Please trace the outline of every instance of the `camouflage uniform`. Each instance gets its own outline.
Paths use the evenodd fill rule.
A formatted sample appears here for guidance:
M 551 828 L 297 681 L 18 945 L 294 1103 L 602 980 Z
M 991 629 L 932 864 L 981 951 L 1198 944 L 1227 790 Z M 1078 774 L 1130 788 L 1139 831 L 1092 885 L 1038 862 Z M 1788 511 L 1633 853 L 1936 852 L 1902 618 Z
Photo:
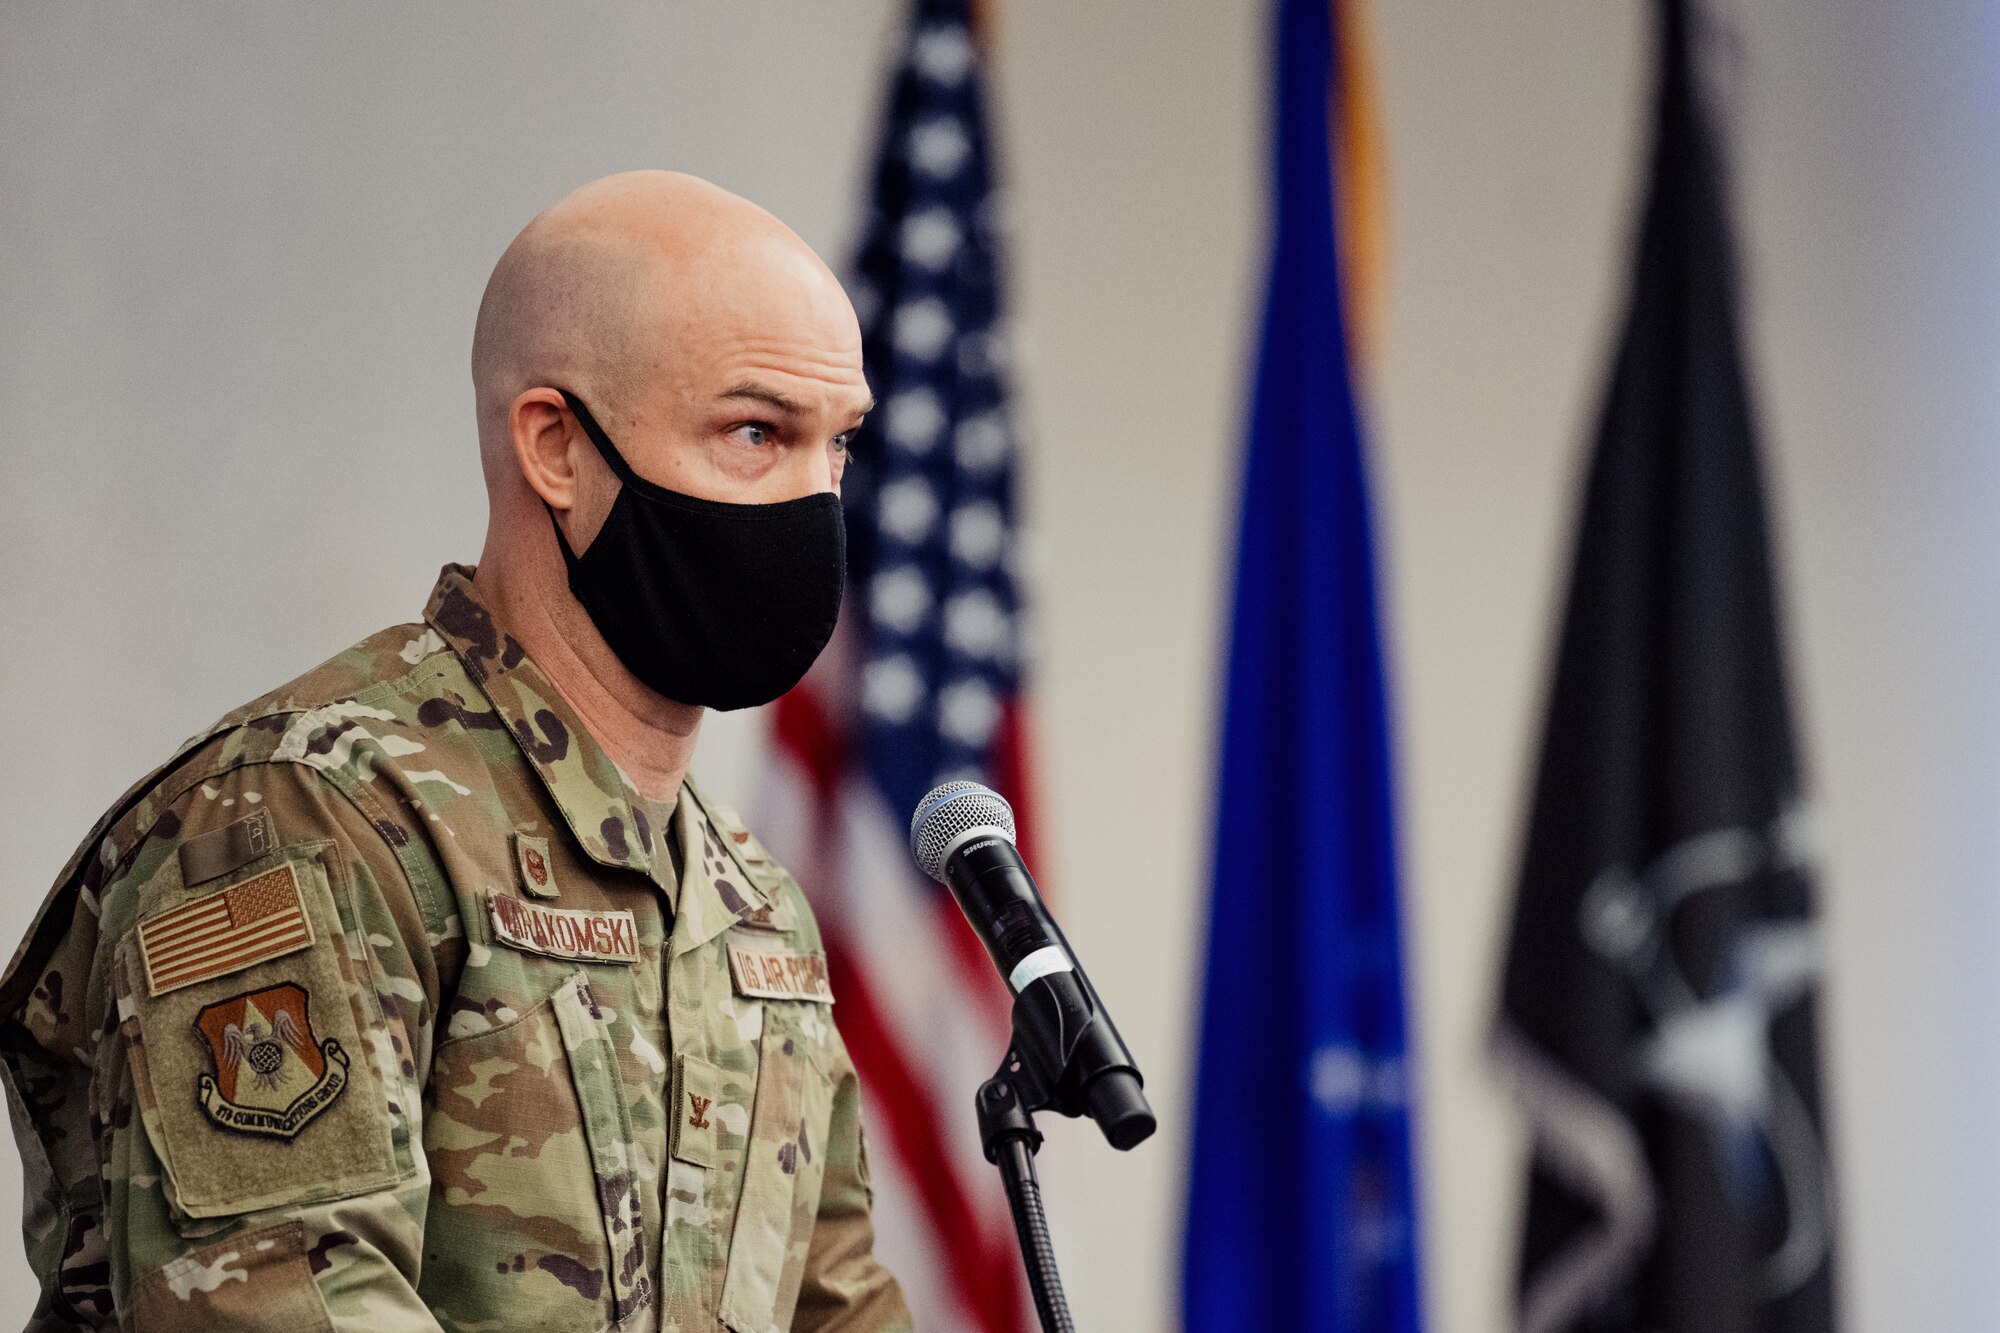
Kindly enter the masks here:
M 544 677 L 481 605 L 467 569 L 448 567 L 420 623 L 380 633 L 196 738 L 112 809 L 65 871 L 0 985 L 0 1061 L 26 1173 L 26 1240 L 43 1285 L 31 1328 L 481 1330 L 907 1329 L 909 1319 L 894 1280 L 875 1262 L 856 1075 L 832 1022 L 820 937 L 799 888 L 734 818 L 689 787 L 662 809 L 641 800 Z

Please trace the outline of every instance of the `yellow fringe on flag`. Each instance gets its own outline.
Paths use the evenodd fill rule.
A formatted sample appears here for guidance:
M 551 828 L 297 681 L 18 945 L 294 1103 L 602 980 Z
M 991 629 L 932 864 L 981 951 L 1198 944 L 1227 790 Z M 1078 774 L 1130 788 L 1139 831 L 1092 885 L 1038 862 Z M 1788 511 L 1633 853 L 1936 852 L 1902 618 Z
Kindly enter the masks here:
M 1337 49 L 1336 85 L 1328 107 L 1333 151 L 1334 209 L 1350 359 L 1364 373 L 1375 364 L 1380 351 L 1386 313 L 1389 257 L 1386 162 L 1378 91 L 1365 0 L 1331 0 Z

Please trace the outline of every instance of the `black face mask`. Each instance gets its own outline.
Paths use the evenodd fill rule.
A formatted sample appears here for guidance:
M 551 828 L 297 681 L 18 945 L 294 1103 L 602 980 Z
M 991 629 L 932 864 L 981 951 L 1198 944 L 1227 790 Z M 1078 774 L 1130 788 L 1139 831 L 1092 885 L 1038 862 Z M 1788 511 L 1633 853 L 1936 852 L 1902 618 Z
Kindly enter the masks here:
M 670 700 L 724 710 L 760 705 L 778 698 L 800 680 L 832 635 L 842 599 L 846 538 L 840 499 L 831 492 L 768 504 L 725 503 L 688 496 L 647 481 L 635 473 L 581 401 L 565 390 L 565 402 L 623 486 L 603 525 L 579 557 L 549 511 L 567 567 L 569 587 L 621 662 L 644 684 Z

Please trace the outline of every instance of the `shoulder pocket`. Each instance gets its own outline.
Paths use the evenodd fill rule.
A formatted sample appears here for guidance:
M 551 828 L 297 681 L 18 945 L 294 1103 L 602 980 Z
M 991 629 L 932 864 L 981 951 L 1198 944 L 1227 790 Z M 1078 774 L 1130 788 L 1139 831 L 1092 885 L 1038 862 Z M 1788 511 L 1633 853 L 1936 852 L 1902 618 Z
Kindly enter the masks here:
M 393 1142 L 389 1104 L 365 1034 L 381 1034 L 382 1017 L 372 992 L 357 984 L 334 888 L 345 886 L 332 843 L 315 842 L 282 849 L 225 878 L 184 890 L 176 877 L 150 894 L 134 927 L 116 947 L 114 987 L 134 1088 L 147 1136 L 166 1173 L 170 1202 L 186 1218 L 214 1218 L 371 1192 L 413 1175 L 415 1162 Z

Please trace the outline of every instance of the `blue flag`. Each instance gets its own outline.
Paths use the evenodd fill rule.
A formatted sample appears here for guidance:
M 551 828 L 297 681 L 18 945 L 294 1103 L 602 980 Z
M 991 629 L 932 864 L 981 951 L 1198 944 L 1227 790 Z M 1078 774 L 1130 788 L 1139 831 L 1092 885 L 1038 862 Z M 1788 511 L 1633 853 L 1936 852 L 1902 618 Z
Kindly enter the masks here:
M 1186 1238 L 1184 1312 L 1186 1333 L 1232 1333 L 1249 1328 L 1374 1333 L 1419 1329 L 1417 1241 L 1389 753 L 1366 486 L 1343 322 L 1328 121 L 1337 63 L 1329 0 L 1278 0 L 1273 251 L 1247 453 L 1217 808 L 1213 889 Z

